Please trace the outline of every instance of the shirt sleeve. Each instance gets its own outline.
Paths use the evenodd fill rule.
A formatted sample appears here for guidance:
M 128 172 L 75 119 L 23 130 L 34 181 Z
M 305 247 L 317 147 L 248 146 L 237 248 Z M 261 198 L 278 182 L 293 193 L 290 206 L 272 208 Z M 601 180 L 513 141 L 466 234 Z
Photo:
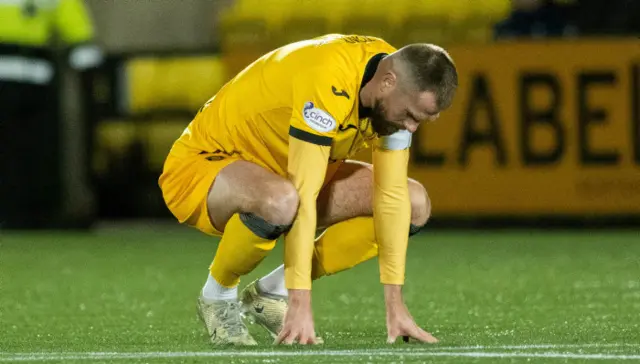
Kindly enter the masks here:
M 400 131 L 390 136 L 378 139 L 373 149 L 374 181 L 374 222 L 376 238 L 379 246 L 380 283 L 400 285 L 404 284 L 406 259 L 411 213 L 411 207 L 408 188 L 407 168 L 409 159 L 409 148 L 411 141 L 411 134 L 406 131 Z
M 353 105 L 350 95 L 346 92 L 345 77 L 342 72 L 334 67 L 333 69 L 316 69 L 299 74 L 294 80 L 293 107 L 289 134 L 293 137 L 317 145 L 330 146 L 336 133 L 338 124 L 342 123 L 350 111 Z
M 297 215 L 292 227 L 285 237 L 285 282 L 288 289 L 311 289 L 311 270 L 317 219 L 316 208 L 316 200 L 323 183 L 330 151 L 330 146 L 318 145 L 298 139 L 290 136 L 288 175 L 298 192 L 300 199 Z
M 339 123 L 343 122 L 351 108 L 351 100 L 334 94 L 333 89 L 345 90 L 339 73 L 326 70 L 318 70 L 303 74 L 295 80 L 293 106 L 289 135 L 288 175 L 298 192 L 300 202 L 297 215 L 292 227 L 285 237 L 285 282 L 288 289 L 311 289 L 311 270 L 317 219 L 316 210 L 316 200 L 324 181 L 332 143 Z

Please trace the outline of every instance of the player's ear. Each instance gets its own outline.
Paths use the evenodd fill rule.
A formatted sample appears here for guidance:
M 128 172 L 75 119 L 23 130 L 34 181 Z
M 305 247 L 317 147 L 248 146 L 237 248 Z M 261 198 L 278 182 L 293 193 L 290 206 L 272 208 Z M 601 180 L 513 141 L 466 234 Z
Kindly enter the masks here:
M 394 90 L 396 86 L 397 82 L 397 78 L 395 74 L 393 72 L 389 71 L 384 74 L 384 75 L 382 79 L 381 88 L 380 92 L 384 93 L 388 93 Z

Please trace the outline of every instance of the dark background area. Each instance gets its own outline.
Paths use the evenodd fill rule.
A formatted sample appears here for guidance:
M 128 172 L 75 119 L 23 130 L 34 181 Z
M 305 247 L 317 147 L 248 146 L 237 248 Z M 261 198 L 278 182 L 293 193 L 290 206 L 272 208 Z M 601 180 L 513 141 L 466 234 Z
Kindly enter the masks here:
M 41 216 L 37 212 L 40 204 L 13 204 L 10 209 L 25 209 L 29 224 L 4 224 L 4 228 L 84 228 L 102 220 L 171 219 L 157 184 L 163 161 L 170 147 L 202 103 L 237 72 L 260 55 L 282 44 L 328 33 L 364 34 L 382 37 L 397 47 L 419 41 L 434 43 L 460 50 L 508 46 L 518 52 L 517 44 L 579 43 L 586 40 L 606 43 L 624 41 L 630 47 L 640 47 L 640 2 L 631 0 L 547 1 L 543 0 L 439 1 L 316 1 L 298 0 L 258 2 L 254 0 L 154 2 L 87 0 L 86 4 L 96 31 L 96 42 L 104 52 L 104 58 L 98 67 L 82 72 L 73 71 L 63 60 L 63 52 L 57 52 L 55 91 L 51 103 L 60 119 L 39 143 L 54 143 L 57 153 L 42 155 L 30 147 L 18 158 L 4 154 L 4 158 L 32 169 L 34 182 L 20 190 L 4 188 L 2 196 L 24 193 L 41 188 L 49 188 L 49 199 L 40 203 L 54 206 Z M 532 210 L 523 205 L 522 214 L 498 209 L 483 211 L 460 203 L 441 212 L 434 206 L 433 226 L 450 227 L 586 227 L 637 226 L 640 222 L 640 208 L 598 211 L 587 208 Z M 5 123 L 1 131 L 4 143 L 30 137 L 21 134 L 20 127 Z M 640 196 L 640 166 L 635 163 L 636 179 L 631 180 L 631 195 Z M 632 85 L 638 85 L 638 74 L 629 71 L 633 78 L 629 83 L 631 108 L 639 102 Z M 14 96 L 2 91 L 0 105 L 4 109 L 16 103 Z M 492 101 L 498 109 L 511 101 L 494 95 Z M 617 145 L 622 141 L 610 136 L 606 143 Z M 639 125 L 637 108 L 630 125 Z M 616 177 L 616 167 L 606 171 L 608 177 Z M 578 142 L 571 139 L 566 147 L 574 150 Z M 630 131 L 640 140 L 640 128 Z M 3 163 L 4 174 L 13 164 Z M 45 107 L 42 102 L 32 107 Z

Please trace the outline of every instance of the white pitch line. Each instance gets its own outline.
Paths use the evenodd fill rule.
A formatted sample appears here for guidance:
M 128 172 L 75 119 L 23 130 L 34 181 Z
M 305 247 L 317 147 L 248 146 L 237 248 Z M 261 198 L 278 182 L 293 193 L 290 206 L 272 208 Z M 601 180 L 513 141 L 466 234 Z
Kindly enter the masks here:
M 484 345 L 462 346 L 440 346 L 436 345 L 430 346 L 400 347 L 392 349 L 372 349 L 370 350 L 378 350 L 399 352 L 410 351 L 408 352 L 425 351 L 431 352 L 437 350 L 441 351 L 464 350 L 498 350 L 502 349 L 506 350 L 525 349 L 544 349 L 595 348 L 621 348 L 623 347 L 640 348 L 640 343 L 588 343 L 584 344 L 530 344 L 508 345 Z M 0 358 L 4 355 L 74 355 L 78 354 L 105 355 L 125 354 L 134 353 L 155 353 L 153 352 L 81 352 L 66 351 L 62 352 L 0 352 Z M 272 353 L 277 351 L 271 351 L 258 349 L 255 353 Z M 354 350 L 345 349 L 340 351 L 350 352 Z M 232 353 L 235 351 L 224 351 L 228 353 Z M 209 353 L 207 352 L 192 352 L 195 353 Z M 177 354 L 183 352 L 173 352 Z
M 640 343 L 593 343 L 589 344 L 532 344 L 510 345 L 492 345 L 484 346 L 486 345 L 466 346 L 445 346 L 441 347 L 435 346 L 428 349 L 433 350 L 463 350 L 508 349 L 512 350 L 521 349 L 527 350 L 528 349 L 559 349 L 582 348 L 619 348 L 621 347 L 640 348 Z
M 157 358 L 176 358 L 219 357 L 264 358 L 301 356 L 310 357 L 364 357 L 379 356 L 436 357 L 462 357 L 485 358 L 528 358 L 616 360 L 640 360 L 640 355 L 622 354 L 585 354 L 550 352 L 533 353 L 521 352 L 500 352 L 464 351 L 460 352 L 448 351 L 409 350 L 405 349 L 395 350 L 378 349 L 364 350 L 353 350 L 303 351 L 268 351 L 260 352 L 238 351 L 204 352 L 84 352 L 73 353 L 71 352 L 61 353 L 0 353 L 0 362 L 17 361 L 84 360 L 146 359 Z
M 613 360 L 640 360 L 640 355 L 598 354 L 585 354 L 563 353 L 552 352 L 534 353 L 513 352 L 513 353 L 481 352 L 433 352 L 423 356 L 437 356 L 460 357 L 487 358 L 550 358 L 573 359 Z

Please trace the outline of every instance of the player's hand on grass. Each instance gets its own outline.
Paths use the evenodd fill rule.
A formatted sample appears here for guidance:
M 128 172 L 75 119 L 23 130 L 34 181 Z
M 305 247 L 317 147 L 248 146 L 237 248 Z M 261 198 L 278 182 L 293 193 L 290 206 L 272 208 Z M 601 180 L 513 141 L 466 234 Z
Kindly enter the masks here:
M 304 344 L 318 344 L 315 333 L 311 305 L 311 290 L 289 290 L 289 305 L 286 313 L 282 330 L 276 339 L 274 344 L 285 344 L 290 345 L 295 343 Z
M 429 333 L 425 331 L 416 324 L 403 301 L 402 297 L 401 286 L 397 285 L 385 285 L 384 289 L 386 309 L 386 320 L 388 337 L 387 342 L 394 343 L 398 337 L 402 336 L 407 342 L 410 337 L 425 343 L 438 343 L 437 339 Z

